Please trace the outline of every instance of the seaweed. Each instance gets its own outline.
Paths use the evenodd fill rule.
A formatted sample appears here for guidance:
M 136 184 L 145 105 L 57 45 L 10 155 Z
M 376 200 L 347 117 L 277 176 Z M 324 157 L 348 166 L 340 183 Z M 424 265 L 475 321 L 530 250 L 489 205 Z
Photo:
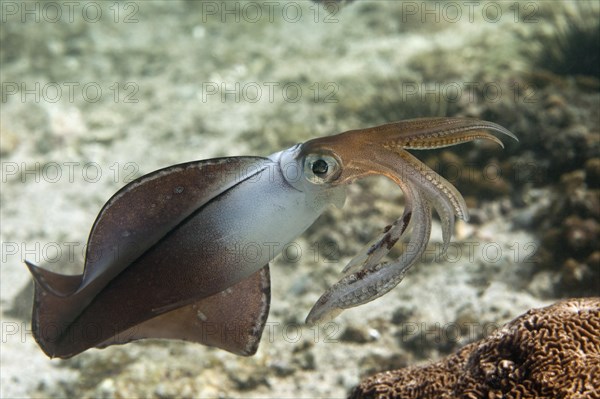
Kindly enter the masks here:
M 553 34 L 542 36 L 537 40 L 542 49 L 537 55 L 534 61 L 535 66 L 563 76 L 574 76 L 578 75 L 595 77 L 600 79 L 600 21 L 597 8 L 590 2 L 577 2 L 573 11 L 554 15 L 552 22 L 554 29 Z

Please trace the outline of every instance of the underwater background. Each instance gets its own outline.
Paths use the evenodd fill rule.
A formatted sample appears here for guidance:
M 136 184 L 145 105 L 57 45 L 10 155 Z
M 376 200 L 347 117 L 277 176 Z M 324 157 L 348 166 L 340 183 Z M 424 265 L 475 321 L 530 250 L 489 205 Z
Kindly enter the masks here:
M 487 335 L 526 310 L 564 298 L 600 295 L 600 59 L 600 3 L 567 1 L 354 1 L 124 1 L 1 1 L 0 21 L 1 234 L 1 397 L 288 397 L 344 397 L 362 378 L 375 372 L 434 361 Z M 256 356 L 245 358 L 191 343 L 151 340 L 86 352 L 68 360 L 49 360 L 31 337 L 32 282 L 23 259 L 62 273 L 80 274 L 87 235 L 99 210 L 115 191 L 138 176 L 172 164 L 215 157 L 245 155 L 265 156 L 314 137 L 410 118 L 427 116 L 464 116 L 493 121 L 511 130 L 520 141 L 505 140 L 505 149 L 483 142 L 414 154 L 452 182 L 466 198 L 472 220 L 458 224 L 448 254 L 440 257 L 441 233 L 436 221 L 426 256 L 393 291 L 376 301 L 347 311 L 321 328 L 303 325 L 307 312 L 325 289 L 338 280 L 344 265 L 382 229 L 403 213 L 402 193 L 394 183 L 378 177 L 350 185 L 344 209 L 331 209 L 271 263 L 272 289 L 271 312 Z

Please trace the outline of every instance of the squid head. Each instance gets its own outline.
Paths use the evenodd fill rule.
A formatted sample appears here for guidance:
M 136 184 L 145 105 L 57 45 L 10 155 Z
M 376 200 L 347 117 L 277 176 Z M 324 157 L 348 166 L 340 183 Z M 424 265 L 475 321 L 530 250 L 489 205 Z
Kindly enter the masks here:
M 448 182 L 406 151 L 444 147 L 478 139 L 488 139 L 502 145 L 488 130 L 516 137 L 495 123 L 459 118 L 429 118 L 403 121 L 311 140 L 267 157 L 235 157 L 206 160 L 171 166 L 143 176 L 120 190 L 103 206 L 89 234 L 84 270 L 81 275 L 61 275 L 25 262 L 36 281 L 32 325 L 34 336 L 45 353 L 52 357 L 68 358 L 93 347 L 103 347 L 145 338 L 180 339 L 218 347 L 239 355 L 252 355 L 257 349 L 268 314 L 270 299 L 269 263 L 288 244 L 309 227 L 330 204 L 342 207 L 345 197 L 345 186 L 360 178 L 372 175 L 384 175 L 399 185 L 405 196 L 404 213 L 347 264 L 341 280 L 323 294 L 308 315 L 307 322 L 313 323 L 333 317 L 342 310 L 369 302 L 393 289 L 425 250 L 431 230 L 431 208 L 436 211 L 441 220 L 444 246 L 448 245 L 456 217 L 467 220 L 466 205 L 460 193 Z M 404 236 L 410 237 L 406 251 L 398 259 L 388 263 L 380 261 Z

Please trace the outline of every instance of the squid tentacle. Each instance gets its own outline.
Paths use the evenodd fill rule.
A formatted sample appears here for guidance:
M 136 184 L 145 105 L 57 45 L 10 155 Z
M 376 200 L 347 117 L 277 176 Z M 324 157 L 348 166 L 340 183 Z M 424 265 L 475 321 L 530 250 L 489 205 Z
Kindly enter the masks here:
M 422 162 L 411 154 L 405 151 L 401 151 L 398 155 L 409 165 L 407 168 L 412 173 L 405 173 L 404 176 L 411 180 L 423 190 L 423 195 L 433 206 L 440 219 L 442 231 L 443 244 L 442 253 L 445 253 L 449 245 L 454 228 L 456 215 L 461 219 L 467 221 L 469 220 L 468 210 L 464 198 L 453 185 Z
M 347 265 L 342 271 L 343 275 L 347 275 L 356 271 L 367 268 L 376 263 L 384 256 L 388 253 L 391 248 L 401 239 L 408 229 L 412 214 L 412 208 L 406 206 L 402 217 L 401 217 L 385 228 L 381 236 L 377 237 L 361 250 Z
M 398 176 L 408 176 L 413 185 L 425 189 L 419 194 L 427 201 L 433 205 L 441 220 L 443 239 L 443 245 L 442 253 L 445 253 L 450 241 L 455 221 L 454 215 L 456 207 L 452 204 L 465 204 L 462 196 L 444 179 L 411 155 L 404 151 L 396 151 L 393 156 L 401 155 L 399 166 L 397 158 L 395 164 L 389 165 L 387 154 L 379 159 L 374 155 L 374 159 L 377 163 L 376 168 L 394 180 L 404 192 L 406 200 L 406 204 L 403 216 L 386 228 L 381 236 L 372 241 L 357 254 L 341 272 L 346 276 L 359 270 L 367 270 L 372 267 L 383 258 L 395 244 L 407 231 L 412 212 L 412 204 L 418 196 L 413 187 Z M 431 184 L 423 186 L 423 180 L 431 182 Z
M 457 145 L 479 139 L 487 139 L 496 143 L 502 147 L 504 147 L 502 141 L 492 134 L 482 131 L 469 131 L 475 127 L 471 127 L 467 130 L 466 128 L 458 128 L 443 132 L 433 133 L 424 136 L 414 137 L 407 137 L 400 140 L 396 140 L 392 143 L 397 146 L 400 146 L 405 149 L 434 149 Z M 483 126 L 478 126 L 479 128 L 483 128 Z
M 417 262 L 425 250 L 428 242 L 431 230 L 431 210 L 428 202 L 421 197 L 422 193 L 410 185 L 411 189 L 410 194 L 414 200 L 415 206 L 411 216 L 410 224 L 412 228 L 411 238 L 408 244 L 407 249 L 396 261 L 388 263 L 367 264 L 363 269 L 346 276 L 327 290 L 314 305 L 306 319 L 306 323 L 314 323 L 332 318 L 343 310 L 369 302 L 387 293 L 401 282 L 409 269 Z
M 518 141 L 517 137 L 504 127 L 492 122 L 459 118 L 429 118 L 425 119 L 416 119 L 392 123 L 370 129 L 377 131 L 376 137 L 380 138 L 379 142 L 388 148 L 413 149 L 431 149 L 457 145 L 479 139 L 489 139 L 504 148 L 503 142 L 487 131 L 491 131 L 504 134 Z
M 425 192 L 425 197 L 433 201 L 436 210 L 448 209 L 448 205 L 453 211 L 450 214 L 455 214 L 461 219 L 468 220 L 468 210 L 463 197 L 453 185 L 414 156 L 406 151 L 398 150 L 393 153 L 400 157 L 401 163 L 398 173 L 402 176 L 410 180 Z M 443 210 L 441 216 L 447 213 Z M 441 205 L 445 202 L 447 205 Z
M 380 297 L 400 283 L 409 268 L 416 263 L 425 250 L 430 238 L 433 208 L 440 217 L 443 240 L 442 254 L 447 251 L 457 218 L 468 221 L 468 211 L 464 198 L 453 185 L 411 154 L 406 149 L 425 149 L 446 147 L 479 139 L 486 139 L 503 146 L 502 142 L 488 131 L 504 134 L 516 139 L 512 133 L 501 126 L 491 122 L 457 118 L 429 118 L 397 122 L 373 128 L 350 131 L 322 140 L 316 140 L 306 143 L 306 152 L 320 152 L 323 147 L 332 149 L 346 165 L 339 182 L 349 183 L 360 177 L 376 174 L 384 175 L 398 184 L 404 193 L 406 203 L 403 216 L 386 228 L 382 234 L 359 252 L 344 269 L 344 277 L 325 292 L 319 299 L 307 317 L 307 322 L 312 323 L 333 317 L 344 309 L 360 305 Z M 380 262 L 397 241 L 410 234 L 407 250 L 395 261 L 388 263 Z
M 408 223 L 411 217 L 412 207 L 414 200 L 414 195 L 410 195 L 413 189 L 397 176 L 407 176 L 414 185 L 422 189 L 421 196 L 431 203 L 439 216 L 441 223 L 443 242 L 442 255 L 446 252 L 450 242 L 455 223 L 455 211 L 462 219 L 468 219 L 466 205 L 462 196 L 450 183 L 416 158 L 404 150 L 400 155 L 397 151 L 393 153 L 402 156 L 400 165 L 394 165 L 392 170 L 387 173 L 394 171 L 393 179 L 402 189 L 407 199 L 403 216 L 387 227 L 382 236 L 375 239 L 360 251 L 341 272 L 345 274 L 370 267 L 388 253 L 391 248 L 407 231 Z M 385 159 L 381 159 L 380 162 L 385 164 Z M 422 184 L 425 180 L 431 184 Z M 463 209 L 460 213 L 456 208 Z
M 399 185 L 405 196 L 405 205 L 403 215 L 398 219 L 384 229 L 382 235 L 374 239 L 357 254 L 347 265 L 342 271 L 343 274 L 349 274 L 362 269 L 366 269 L 372 266 L 381 260 L 398 241 L 408 232 L 413 212 L 413 203 L 418 199 L 414 193 L 415 190 L 411 187 L 409 183 L 402 180 L 392 178 Z M 378 165 L 379 169 L 383 166 Z

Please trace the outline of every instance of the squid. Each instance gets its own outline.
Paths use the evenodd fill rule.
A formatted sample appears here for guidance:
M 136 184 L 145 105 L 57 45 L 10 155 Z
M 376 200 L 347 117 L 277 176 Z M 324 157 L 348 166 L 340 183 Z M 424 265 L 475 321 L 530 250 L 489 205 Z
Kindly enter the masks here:
M 333 318 L 342 311 L 374 300 L 396 287 L 423 253 L 430 238 L 433 209 L 440 217 L 444 249 L 449 245 L 456 218 L 468 220 L 467 206 L 461 194 L 448 182 L 407 151 L 446 147 L 482 138 L 503 145 L 490 131 L 517 139 L 510 131 L 492 122 L 460 118 L 423 118 L 404 121 L 317 138 L 265 157 L 246 156 L 209 159 L 170 166 L 145 175 L 128 184 L 111 197 L 100 211 L 89 234 L 83 273 L 79 275 L 58 274 L 25 261 L 35 283 L 32 328 L 35 339 L 49 357 L 69 358 L 93 347 L 100 348 L 146 338 L 178 339 L 220 348 L 238 355 L 249 356 L 256 352 L 269 313 L 270 299 L 269 262 L 306 229 L 331 205 L 344 206 L 346 186 L 359 179 L 373 175 L 383 175 L 398 184 L 405 198 L 403 214 L 353 258 L 344 269 L 342 278 L 320 297 L 306 318 L 307 323 L 318 323 Z M 408 241 L 406 249 L 399 258 L 389 262 L 381 261 L 398 241 Z

